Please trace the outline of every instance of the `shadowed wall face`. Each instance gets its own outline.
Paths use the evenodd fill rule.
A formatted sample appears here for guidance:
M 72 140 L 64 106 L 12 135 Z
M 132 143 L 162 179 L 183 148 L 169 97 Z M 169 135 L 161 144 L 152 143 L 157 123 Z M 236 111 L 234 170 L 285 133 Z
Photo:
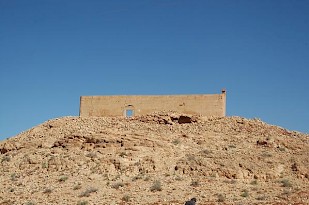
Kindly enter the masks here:
M 84 117 L 121 116 L 129 117 L 147 114 L 157 111 L 174 111 L 189 114 L 200 114 L 206 116 L 225 116 L 226 108 L 226 93 L 222 91 L 222 94 L 202 95 L 174 95 L 152 96 L 81 96 L 80 101 L 80 116 Z

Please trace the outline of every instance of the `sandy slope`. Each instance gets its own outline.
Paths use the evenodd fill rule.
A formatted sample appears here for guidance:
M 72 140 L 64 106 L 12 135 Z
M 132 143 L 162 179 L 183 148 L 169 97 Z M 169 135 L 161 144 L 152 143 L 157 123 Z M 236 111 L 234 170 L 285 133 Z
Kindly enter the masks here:
M 239 117 L 209 118 L 198 116 L 187 116 L 175 113 L 155 113 L 147 116 L 131 118 L 93 118 L 65 117 L 48 121 L 7 140 L 0 142 L 0 205 L 9 204 L 169 204 L 181 204 L 193 197 L 197 197 L 199 205 L 206 204 L 309 204 L 309 136 L 267 124 L 257 119 L 250 120 Z

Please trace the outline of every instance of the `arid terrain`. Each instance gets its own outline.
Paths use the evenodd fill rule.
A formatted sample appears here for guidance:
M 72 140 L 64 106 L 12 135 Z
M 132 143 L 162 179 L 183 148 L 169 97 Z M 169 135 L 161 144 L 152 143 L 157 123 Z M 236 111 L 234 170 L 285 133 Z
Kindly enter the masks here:
M 239 117 L 214 117 L 190 116 L 177 113 L 161 113 L 129 118 L 119 117 L 90 118 L 66 117 L 50 120 L 6 140 L 0 142 L 0 205 L 29 205 L 70 204 L 76 205 L 113 204 L 181 204 L 193 197 L 197 197 L 197 205 L 216 204 L 277 204 L 309 204 L 309 135 L 287 130 L 283 128 L 267 124 L 258 119 L 247 119 Z

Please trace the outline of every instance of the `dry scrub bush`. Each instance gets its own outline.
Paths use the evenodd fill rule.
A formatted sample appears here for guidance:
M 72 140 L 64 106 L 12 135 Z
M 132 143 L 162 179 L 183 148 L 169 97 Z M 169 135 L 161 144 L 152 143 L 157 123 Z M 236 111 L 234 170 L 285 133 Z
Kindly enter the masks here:
M 52 191 L 52 189 L 48 188 L 47 188 L 42 192 L 45 194 L 50 194 Z
M 253 185 L 257 185 L 258 184 L 257 180 L 254 180 L 249 184 Z
M 225 200 L 225 196 L 222 194 L 218 194 L 218 202 L 224 202 Z
M 9 162 L 11 160 L 10 156 L 3 156 L 1 160 L 1 164 L 3 162 Z
M 178 145 L 180 142 L 180 140 L 178 139 L 176 139 L 171 142 L 175 145 Z
M 135 181 L 139 179 L 141 179 L 145 176 L 143 174 L 139 174 L 135 176 L 132 178 L 132 181 Z
M 161 191 L 162 190 L 161 183 L 160 181 L 156 180 L 156 182 L 155 180 L 153 184 L 150 188 L 150 191 L 154 192 L 157 191 Z
M 125 195 L 122 197 L 122 201 L 129 202 L 130 200 L 130 196 L 129 195 Z
M 91 193 L 95 192 L 99 189 L 95 188 L 91 187 L 92 188 L 89 188 L 80 194 L 79 197 L 89 197 Z
M 288 179 L 284 179 L 279 182 L 281 182 L 283 187 L 292 187 L 292 185 Z
M 77 205 L 87 205 L 89 203 L 86 201 L 79 201 L 78 200 Z
M 241 195 L 240 196 L 244 197 L 248 197 L 249 195 L 249 194 L 248 190 L 244 189 L 246 190 L 243 190 Z
M 18 176 L 19 177 L 16 173 L 12 173 L 10 177 L 11 177 L 11 181 L 17 181 Z
M 68 176 L 62 176 L 59 178 L 59 182 L 65 182 L 68 178 Z
M 190 185 L 194 187 L 198 187 L 200 185 L 199 181 L 195 180 L 196 181 L 192 181 Z
M 81 183 L 79 183 L 73 187 L 73 190 L 77 190 L 81 188 Z
M 124 183 L 122 182 L 118 182 L 114 183 L 111 187 L 115 189 L 119 189 L 119 187 L 123 187 L 124 185 Z

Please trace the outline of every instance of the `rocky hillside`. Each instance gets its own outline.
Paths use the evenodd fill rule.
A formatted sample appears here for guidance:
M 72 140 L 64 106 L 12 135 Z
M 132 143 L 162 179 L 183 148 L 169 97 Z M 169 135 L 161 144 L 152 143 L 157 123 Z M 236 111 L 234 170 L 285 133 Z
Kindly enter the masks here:
M 199 116 L 190 116 L 173 113 L 155 113 L 150 115 L 130 118 L 117 117 L 93 118 L 67 117 L 51 120 L 4 141 L 0 141 L 0 205 L 23 204 L 27 205 L 70 204 L 76 205 L 95 204 L 181 204 L 193 197 L 197 198 L 199 204 L 309 204 L 309 136 L 267 124 L 258 119 L 251 120 L 238 117 L 210 118 Z

